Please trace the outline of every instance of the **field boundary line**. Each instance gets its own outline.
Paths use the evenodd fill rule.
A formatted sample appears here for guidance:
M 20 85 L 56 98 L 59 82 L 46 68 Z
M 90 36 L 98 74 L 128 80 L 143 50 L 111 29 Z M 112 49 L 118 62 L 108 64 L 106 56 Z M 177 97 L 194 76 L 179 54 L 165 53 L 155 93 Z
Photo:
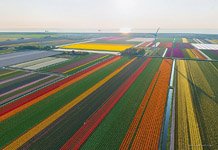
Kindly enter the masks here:
M 166 48 L 162 56 L 164 58 L 168 49 L 169 48 Z

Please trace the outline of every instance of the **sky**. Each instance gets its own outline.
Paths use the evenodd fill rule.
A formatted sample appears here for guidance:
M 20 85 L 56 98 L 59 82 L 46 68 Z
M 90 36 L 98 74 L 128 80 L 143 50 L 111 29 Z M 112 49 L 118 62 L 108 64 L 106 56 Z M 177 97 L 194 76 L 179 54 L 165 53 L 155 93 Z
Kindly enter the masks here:
M 208 30 L 217 32 L 218 28 L 218 0 L 0 0 L 0 31 L 45 31 L 43 30 L 64 32 L 71 31 L 69 32 L 78 31 L 96 31 L 100 29 L 103 31 L 118 31 L 122 28 L 129 28 L 133 31 L 152 30 L 159 27 L 164 30 Z

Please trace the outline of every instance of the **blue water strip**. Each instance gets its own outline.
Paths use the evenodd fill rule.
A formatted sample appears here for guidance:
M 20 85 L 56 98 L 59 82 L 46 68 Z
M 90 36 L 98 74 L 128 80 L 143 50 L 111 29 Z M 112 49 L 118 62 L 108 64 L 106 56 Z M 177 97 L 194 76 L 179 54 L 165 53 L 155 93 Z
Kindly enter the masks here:
M 167 147 L 168 135 L 169 121 L 170 121 L 171 109 L 173 94 L 173 89 L 169 89 L 167 103 L 166 111 L 165 116 L 164 125 L 163 132 L 162 137 L 163 135 L 162 140 L 162 149 L 166 149 Z

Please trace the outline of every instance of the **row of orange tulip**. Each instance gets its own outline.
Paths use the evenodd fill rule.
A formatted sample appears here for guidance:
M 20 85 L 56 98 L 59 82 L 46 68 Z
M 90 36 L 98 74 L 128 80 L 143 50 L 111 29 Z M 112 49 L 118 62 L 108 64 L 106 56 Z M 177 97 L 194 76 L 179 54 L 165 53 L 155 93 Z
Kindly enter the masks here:
M 139 108 L 127 133 L 122 143 L 120 148 L 123 149 L 130 149 L 128 148 L 137 149 L 145 149 L 149 147 L 151 149 L 158 149 L 158 145 L 159 143 L 162 125 L 162 124 L 166 102 L 167 97 L 168 85 L 170 78 L 171 68 L 172 64 L 172 60 L 170 60 L 166 59 L 165 61 L 164 59 L 150 86 L 146 93 L 144 98 Z

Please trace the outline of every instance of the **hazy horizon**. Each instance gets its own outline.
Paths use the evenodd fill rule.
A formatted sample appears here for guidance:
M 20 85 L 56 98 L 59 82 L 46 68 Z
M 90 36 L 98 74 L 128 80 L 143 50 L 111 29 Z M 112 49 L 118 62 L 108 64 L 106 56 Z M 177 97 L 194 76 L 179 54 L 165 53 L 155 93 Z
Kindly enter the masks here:
M 176 0 L 157 0 L 155 1 L 149 0 L 94 0 L 90 1 L 86 0 L 21 0 L 18 2 L 14 0 L 1 0 L 0 5 L 1 6 L 0 13 L 1 13 L 0 20 L 1 18 L 0 31 L 3 32 L 17 31 L 36 32 L 47 30 L 53 32 L 98 32 L 99 29 L 102 32 L 119 32 L 120 29 L 125 28 L 130 28 L 134 32 L 144 32 L 150 30 L 152 31 L 161 26 L 160 32 L 170 31 L 174 32 L 201 33 L 209 33 L 218 34 L 218 21 L 217 17 L 218 11 L 218 0 L 182 0 L 184 1 Z
M 17 33 L 21 32 L 28 33 L 32 33 L 30 32 L 37 33 L 46 33 L 44 32 L 53 33 L 120 33 L 119 29 L 115 29 L 107 30 L 103 29 L 100 31 L 97 30 L 99 29 L 81 29 L 73 30 L 75 29 L 69 30 L 52 29 L 50 30 L 46 29 L 46 30 L 41 29 L 31 30 L 32 29 L 26 30 L 18 30 L 14 29 L 16 30 L 0 30 L 0 33 L 14 33 L 12 32 Z M 159 33 L 179 33 L 202 34 L 218 34 L 218 29 L 164 29 L 160 28 Z M 143 29 L 135 30 L 133 29 L 131 33 L 153 33 L 158 29 Z

